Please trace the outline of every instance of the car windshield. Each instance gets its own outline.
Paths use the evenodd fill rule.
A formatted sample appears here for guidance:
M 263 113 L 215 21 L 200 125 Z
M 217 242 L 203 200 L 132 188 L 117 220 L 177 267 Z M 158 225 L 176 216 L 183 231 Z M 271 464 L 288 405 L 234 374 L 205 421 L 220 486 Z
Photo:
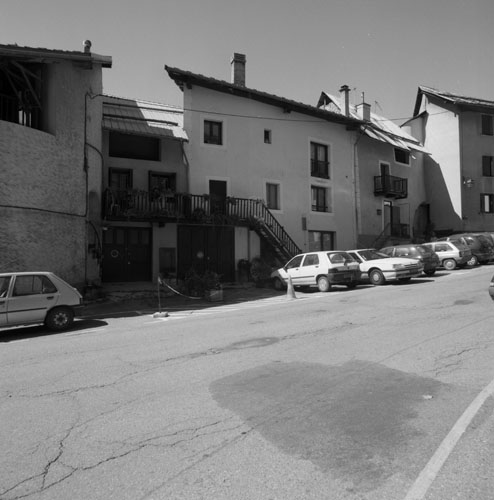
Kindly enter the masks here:
M 373 249 L 369 249 L 367 250 L 363 250 L 359 252 L 358 252 L 361 257 L 364 261 L 374 260 L 386 258 L 390 257 L 386 254 Z

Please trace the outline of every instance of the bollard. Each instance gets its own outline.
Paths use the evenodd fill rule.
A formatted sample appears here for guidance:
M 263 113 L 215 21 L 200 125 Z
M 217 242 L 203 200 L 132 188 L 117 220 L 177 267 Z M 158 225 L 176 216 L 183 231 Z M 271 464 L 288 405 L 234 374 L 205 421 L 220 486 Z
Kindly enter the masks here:
M 288 275 L 287 294 L 287 298 L 290 299 L 297 299 L 293 285 L 291 276 L 289 275 Z

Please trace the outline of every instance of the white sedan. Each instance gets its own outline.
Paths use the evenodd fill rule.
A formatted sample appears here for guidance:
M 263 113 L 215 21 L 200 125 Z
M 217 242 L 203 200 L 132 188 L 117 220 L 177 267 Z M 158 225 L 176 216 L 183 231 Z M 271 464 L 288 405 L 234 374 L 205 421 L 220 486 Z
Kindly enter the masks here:
M 398 280 L 401 281 L 407 281 L 414 277 L 420 276 L 423 271 L 423 265 L 417 260 L 409 258 L 405 258 L 391 257 L 374 249 L 355 249 L 357 250 L 346 250 L 360 265 L 360 270 L 362 274 L 362 278 L 368 277 L 371 284 L 377 285 L 381 285 L 388 281 Z
M 52 330 L 62 330 L 67 328 L 72 324 L 74 316 L 83 306 L 83 300 L 81 295 L 78 291 L 56 275 L 50 272 L 13 272 L 13 273 L 0 273 L 0 328 L 43 323 Z

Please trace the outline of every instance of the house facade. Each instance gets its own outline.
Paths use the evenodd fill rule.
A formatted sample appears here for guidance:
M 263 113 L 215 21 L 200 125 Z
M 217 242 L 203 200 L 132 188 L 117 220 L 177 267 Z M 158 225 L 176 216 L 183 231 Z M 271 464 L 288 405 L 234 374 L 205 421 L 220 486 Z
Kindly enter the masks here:
M 98 227 L 101 207 L 101 134 L 102 104 L 98 97 L 102 92 L 102 70 L 112 66 L 111 57 L 91 53 L 91 43 L 86 40 L 83 51 L 64 51 L 6 45 L 0 45 L 0 166 L 2 181 L 0 185 L 0 271 L 51 270 L 72 284 L 82 287 L 87 283 L 99 279 L 100 264 Z
M 353 247 L 355 245 L 357 232 L 355 213 L 354 145 L 359 133 L 360 119 L 307 105 L 253 89 L 245 86 L 245 55 L 235 54 L 232 61 L 232 80 L 227 82 L 166 66 L 168 74 L 184 93 L 184 128 L 190 141 L 185 146 L 189 169 L 189 193 L 204 194 L 216 208 L 226 206 L 229 214 L 238 216 L 238 224 L 232 224 L 228 247 L 235 266 L 242 260 L 266 254 L 270 246 L 279 249 L 285 239 L 295 243 L 288 253 L 278 253 L 281 261 L 300 251 Z
M 424 173 L 427 190 L 427 197 L 430 203 L 430 216 L 436 232 L 439 236 L 453 232 L 486 231 L 494 231 L 494 101 L 490 101 L 443 92 L 422 85 L 418 90 L 413 119 L 404 124 L 424 145 L 431 154 L 426 160 Z
M 103 151 L 102 244 L 102 282 L 155 281 L 160 274 L 167 277 L 176 275 L 177 261 L 177 225 L 184 217 L 183 205 L 189 190 L 188 168 L 183 146 L 188 139 L 183 130 L 183 111 L 179 108 L 151 102 L 103 96 Z
M 355 150 L 356 205 L 357 247 L 382 247 L 386 245 L 405 241 L 426 239 L 429 222 L 429 209 L 424 180 L 424 159 L 428 155 L 419 140 L 389 120 L 372 112 L 369 105 L 363 101 L 356 106 L 349 103 L 349 87 L 343 86 L 340 90 L 340 96 L 336 97 L 326 92 L 322 92 L 318 103 L 319 107 L 354 117 L 363 121 L 354 144 Z

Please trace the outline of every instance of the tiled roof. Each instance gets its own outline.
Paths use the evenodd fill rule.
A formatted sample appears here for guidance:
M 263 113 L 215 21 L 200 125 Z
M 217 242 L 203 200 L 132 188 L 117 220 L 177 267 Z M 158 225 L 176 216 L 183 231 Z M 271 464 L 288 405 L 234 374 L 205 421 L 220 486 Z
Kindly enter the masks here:
M 483 109 L 489 108 L 494 109 L 494 101 L 470 97 L 437 90 L 433 88 L 424 86 L 419 86 L 414 114 L 417 115 L 419 111 L 421 102 L 421 98 L 423 94 L 430 96 L 435 97 L 448 103 L 462 107 L 474 109 L 476 108 Z
M 363 125 L 362 129 L 365 134 L 372 138 L 406 150 L 413 149 L 425 152 L 425 150 L 418 140 L 406 132 L 399 126 L 392 121 L 386 118 L 371 112 L 370 115 L 370 121 Z M 320 103 L 324 100 L 327 104 L 321 105 L 322 108 L 331 110 L 339 113 L 343 113 L 343 106 L 340 98 L 334 96 L 326 92 L 322 92 Z M 355 106 L 349 105 L 349 112 L 351 116 L 360 119 L 361 118 L 357 111 Z
M 105 95 L 103 101 L 103 128 L 124 133 L 142 135 L 166 137 L 183 141 L 187 141 L 188 137 L 183 128 L 183 110 L 180 108 L 163 104 L 140 100 L 127 99 Z
M 112 65 L 112 57 L 106 56 L 90 52 L 57 50 L 44 48 L 39 48 L 20 46 L 13 44 L 4 45 L 0 44 L 0 57 L 13 57 L 33 62 L 49 62 L 59 60 L 69 60 L 77 62 L 92 62 L 101 63 L 103 67 L 110 68 Z
M 178 86 L 182 89 L 189 84 L 193 84 L 229 94 L 254 100 L 282 108 L 287 112 L 292 111 L 316 117 L 328 121 L 343 124 L 350 126 L 357 127 L 363 122 L 359 119 L 354 117 L 348 117 L 330 110 L 326 110 L 265 92 L 224 81 L 172 67 L 165 66 L 165 69 Z

